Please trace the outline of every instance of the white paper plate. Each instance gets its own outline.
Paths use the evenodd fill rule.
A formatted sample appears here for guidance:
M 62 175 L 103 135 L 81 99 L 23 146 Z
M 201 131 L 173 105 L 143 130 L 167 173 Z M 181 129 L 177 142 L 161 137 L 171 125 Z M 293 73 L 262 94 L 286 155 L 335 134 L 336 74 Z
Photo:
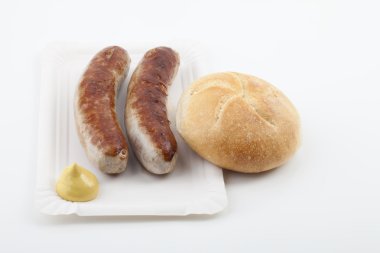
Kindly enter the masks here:
M 117 215 L 168 215 L 213 214 L 219 212 L 226 206 L 227 202 L 222 170 L 207 162 L 190 150 L 175 130 L 175 113 L 178 100 L 185 87 L 195 79 L 206 73 L 207 59 L 202 48 L 196 43 L 172 42 L 156 44 L 152 43 L 125 44 L 119 45 L 127 49 L 132 59 L 130 72 L 120 91 L 117 108 L 122 123 L 122 118 L 127 85 L 132 72 L 143 55 L 148 49 L 162 45 L 170 46 L 181 55 L 181 64 L 176 78 L 169 91 L 168 106 L 169 116 L 178 144 L 178 159 L 175 171 L 168 175 L 162 176 L 153 175 L 145 171 L 136 160 L 131 148 L 127 171 L 117 176 L 110 176 L 103 174 L 90 164 L 79 142 L 75 127 L 73 113 L 73 99 L 74 91 L 81 75 L 93 55 L 107 45 L 93 45 L 73 43 L 55 43 L 48 46 L 43 55 L 42 64 L 42 73 L 39 115 L 39 131 L 36 204 L 42 213 L 53 215 L 74 214 L 86 216 Z M 77 162 L 95 173 L 100 183 L 100 191 L 97 199 L 89 202 L 76 203 L 63 200 L 55 193 L 55 183 L 63 168 L 74 162 Z

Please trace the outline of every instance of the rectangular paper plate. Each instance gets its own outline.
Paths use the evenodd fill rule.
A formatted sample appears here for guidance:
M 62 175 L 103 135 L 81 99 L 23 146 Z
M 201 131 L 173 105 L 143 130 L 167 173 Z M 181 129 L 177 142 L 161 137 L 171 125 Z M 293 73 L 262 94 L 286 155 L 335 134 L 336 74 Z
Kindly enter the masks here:
M 101 45 L 70 43 L 55 43 L 48 46 L 44 52 L 42 59 L 42 71 L 39 116 L 39 129 L 36 201 L 37 206 L 42 213 L 53 215 L 75 214 L 83 216 L 124 215 L 176 215 L 180 216 L 192 214 L 213 214 L 223 210 L 227 202 L 222 170 L 199 157 L 188 147 L 176 131 L 175 120 L 176 107 L 180 96 L 184 89 L 196 79 L 207 72 L 207 58 L 202 47 L 195 43 L 180 42 L 158 43 L 121 44 L 130 54 L 132 61 L 128 77 L 121 87 L 117 103 L 117 110 L 121 124 L 124 128 L 123 114 L 127 87 L 131 75 L 144 53 L 151 48 L 164 45 L 172 47 L 180 54 L 181 64 L 177 75 L 169 91 L 168 104 L 169 119 L 178 144 L 178 158 L 175 170 L 170 175 L 159 176 L 151 174 L 140 167 L 130 147 L 127 171 L 117 176 L 110 176 L 102 173 L 90 164 L 79 142 L 75 127 L 73 111 L 73 98 L 75 89 L 82 74 L 93 56 L 100 50 L 109 45 Z M 89 202 L 70 202 L 62 199 L 55 193 L 55 184 L 62 170 L 74 161 L 95 173 L 100 183 L 100 189 L 98 197 L 94 200 Z

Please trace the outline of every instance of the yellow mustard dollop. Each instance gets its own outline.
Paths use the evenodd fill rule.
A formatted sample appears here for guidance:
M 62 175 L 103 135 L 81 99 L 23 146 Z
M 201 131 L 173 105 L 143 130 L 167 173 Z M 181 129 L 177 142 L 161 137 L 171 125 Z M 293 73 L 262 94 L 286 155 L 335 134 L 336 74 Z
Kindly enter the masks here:
M 99 183 L 95 175 L 90 171 L 74 163 L 64 169 L 58 180 L 56 184 L 56 191 L 59 196 L 68 201 L 81 202 L 89 201 L 95 199 L 98 193 L 99 187 Z

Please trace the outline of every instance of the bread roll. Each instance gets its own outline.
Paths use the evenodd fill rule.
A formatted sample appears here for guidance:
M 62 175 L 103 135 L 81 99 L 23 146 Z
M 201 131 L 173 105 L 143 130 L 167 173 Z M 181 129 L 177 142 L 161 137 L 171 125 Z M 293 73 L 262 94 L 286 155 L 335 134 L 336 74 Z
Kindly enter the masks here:
M 193 83 L 181 96 L 177 110 L 176 123 L 178 131 L 190 147 L 202 157 L 222 168 L 245 173 L 255 173 L 270 170 L 283 164 L 295 153 L 300 141 L 300 123 L 298 114 L 295 108 L 283 93 L 269 83 L 256 77 L 239 73 L 227 72 L 212 74 L 201 78 Z

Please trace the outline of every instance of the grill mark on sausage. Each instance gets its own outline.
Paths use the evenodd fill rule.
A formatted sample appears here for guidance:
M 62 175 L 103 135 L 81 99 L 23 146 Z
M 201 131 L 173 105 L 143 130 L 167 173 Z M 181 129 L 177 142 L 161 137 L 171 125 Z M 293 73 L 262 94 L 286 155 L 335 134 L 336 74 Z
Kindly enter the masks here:
M 150 137 L 156 148 L 160 149 L 165 161 L 171 161 L 177 150 L 177 144 L 174 136 L 170 128 L 170 122 L 167 115 L 166 101 L 168 93 L 168 88 L 171 84 L 179 64 L 179 58 L 176 52 L 169 48 L 165 47 L 160 47 L 150 50 L 145 54 L 136 71 L 136 75 L 132 77 L 134 84 L 130 92 L 130 96 L 135 98 L 131 105 L 138 113 L 140 127 L 144 128 Z
M 115 109 L 117 85 L 119 80 L 116 80 L 118 76 L 122 77 L 126 67 L 129 63 L 129 58 L 125 50 L 116 46 L 112 46 L 104 49 L 94 56 L 84 74 L 79 86 L 79 97 L 78 106 L 83 118 L 83 122 L 87 127 L 91 137 L 91 143 L 101 149 L 106 155 L 115 156 L 122 152 L 128 151 L 128 147 L 126 141 L 119 124 L 114 123 L 118 122 Z

